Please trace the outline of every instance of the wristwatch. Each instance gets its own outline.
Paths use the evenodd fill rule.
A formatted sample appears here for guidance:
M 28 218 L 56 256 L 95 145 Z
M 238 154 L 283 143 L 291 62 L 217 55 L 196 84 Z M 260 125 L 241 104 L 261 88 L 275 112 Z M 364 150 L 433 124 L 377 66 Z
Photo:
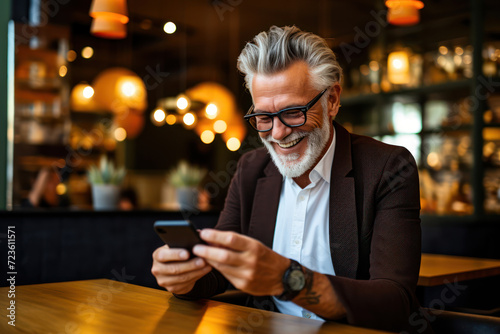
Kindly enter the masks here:
M 290 265 L 284 274 L 282 279 L 284 291 L 280 296 L 276 296 L 279 300 L 286 301 L 290 301 L 297 296 L 300 292 L 305 286 L 306 281 L 302 266 L 296 261 L 291 259 Z

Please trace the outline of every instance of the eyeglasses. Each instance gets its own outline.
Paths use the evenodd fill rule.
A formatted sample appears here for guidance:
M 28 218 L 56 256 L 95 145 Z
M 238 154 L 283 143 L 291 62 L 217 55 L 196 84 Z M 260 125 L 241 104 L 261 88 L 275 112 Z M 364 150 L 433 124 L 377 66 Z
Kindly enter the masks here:
M 253 113 L 254 109 L 254 105 L 251 106 L 244 118 L 254 129 L 260 132 L 265 132 L 270 131 L 273 127 L 273 120 L 276 115 L 284 125 L 292 128 L 301 126 L 305 124 L 307 119 L 306 112 L 313 107 L 327 90 L 329 88 L 326 88 L 304 106 L 298 106 L 286 108 L 274 113 Z

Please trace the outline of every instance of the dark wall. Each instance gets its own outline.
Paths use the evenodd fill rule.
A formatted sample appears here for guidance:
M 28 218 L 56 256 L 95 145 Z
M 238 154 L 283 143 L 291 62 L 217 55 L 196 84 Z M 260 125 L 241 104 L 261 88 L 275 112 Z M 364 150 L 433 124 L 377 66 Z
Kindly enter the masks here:
M 153 230 L 153 224 L 156 220 L 171 219 L 183 219 L 182 213 L 156 212 L 115 212 L 103 213 L 91 212 L 41 213 L 27 212 L 12 213 L 0 212 L 0 246 L 2 250 L 2 276 L 10 271 L 7 267 L 7 226 L 15 226 L 16 266 L 16 285 L 101 278 L 116 278 L 116 272 L 134 277 L 126 282 L 151 287 L 158 287 L 150 271 L 152 262 L 152 252 L 163 243 Z M 188 217 L 198 228 L 214 226 L 219 214 L 204 213 Z M 7 284 L 6 280 L 2 277 L 0 287 Z
M 465 219 L 448 217 L 442 219 L 435 217 L 428 219 L 422 218 L 422 252 L 429 253 L 463 256 L 485 258 L 500 259 L 500 217 L 486 217 L 477 220 L 466 218 Z
M 144 211 L 122 212 L 10 212 L 0 211 L 0 243 L 2 262 L 0 287 L 7 284 L 4 276 L 7 272 L 7 226 L 15 226 L 16 238 L 16 285 L 100 278 L 115 278 L 116 271 L 134 277 L 129 283 L 152 287 L 158 287 L 154 278 L 150 272 L 152 261 L 152 252 L 163 243 L 153 231 L 153 221 L 165 219 L 183 219 L 182 213 Z M 500 258 L 500 224 L 493 222 L 458 222 L 440 223 L 424 221 L 422 225 L 423 237 L 423 252 L 490 258 Z M 215 225 L 218 218 L 218 212 L 194 214 L 187 216 L 198 228 L 211 227 Z

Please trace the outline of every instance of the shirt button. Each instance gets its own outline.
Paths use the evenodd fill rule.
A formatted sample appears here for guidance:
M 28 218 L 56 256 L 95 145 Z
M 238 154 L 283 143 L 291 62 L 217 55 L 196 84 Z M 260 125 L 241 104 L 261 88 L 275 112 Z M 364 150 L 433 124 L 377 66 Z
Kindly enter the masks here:
M 300 240 L 297 239 L 293 242 L 297 245 L 299 245 L 301 243 Z
M 311 313 L 304 311 L 302 311 L 303 317 L 306 318 L 311 318 Z
M 299 196 L 299 201 L 304 201 L 304 196 Z

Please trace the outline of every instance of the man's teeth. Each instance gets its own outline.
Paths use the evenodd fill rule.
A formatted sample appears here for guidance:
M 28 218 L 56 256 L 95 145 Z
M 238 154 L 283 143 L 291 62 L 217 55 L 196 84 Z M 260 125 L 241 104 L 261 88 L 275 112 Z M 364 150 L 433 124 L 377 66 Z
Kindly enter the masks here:
M 282 148 L 288 148 L 292 147 L 301 141 L 304 137 L 297 139 L 288 143 L 278 143 L 278 145 Z

